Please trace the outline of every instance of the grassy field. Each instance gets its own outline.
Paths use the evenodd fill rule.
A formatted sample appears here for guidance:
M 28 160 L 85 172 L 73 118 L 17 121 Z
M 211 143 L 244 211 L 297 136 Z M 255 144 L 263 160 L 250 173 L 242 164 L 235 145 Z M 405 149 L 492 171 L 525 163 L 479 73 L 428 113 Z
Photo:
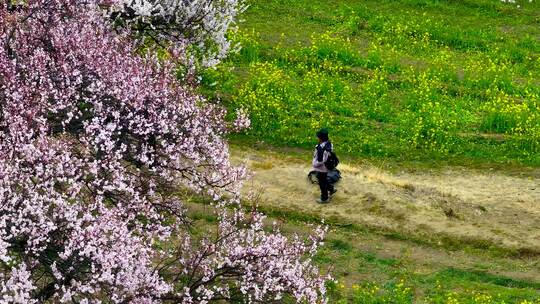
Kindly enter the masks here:
M 339 283 L 331 284 L 332 296 L 331 303 L 523 303 L 540 301 L 540 216 L 536 201 L 540 201 L 540 193 L 534 190 L 540 183 L 540 176 L 532 174 L 526 178 L 481 170 L 464 170 L 460 168 L 448 168 L 443 172 L 438 170 L 390 171 L 366 162 L 344 162 L 339 166 L 344 178 L 338 185 L 338 192 L 327 206 L 314 203 L 318 190 L 316 185 L 309 184 L 306 178 L 310 159 L 309 151 L 286 148 L 270 148 L 264 145 L 256 146 L 232 145 L 233 161 L 246 163 L 253 175 L 244 187 L 244 193 L 259 193 L 258 209 L 283 226 L 286 233 L 307 234 L 310 225 L 317 224 L 323 219 L 331 228 L 326 244 L 317 255 L 316 262 L 337 279 Z
M 309 225 L 325 220 L 332 227 L 327 241 L 315 261 L 338 280 L 329 284 L 331 303 L 540 303 L 540 257 L 538 200 L 540 153 L 540 2 L 533 0 L 510 4 L 495 0 L 461 1 L 445 0 L 335 0 L 252 0 L 239 30 L 230 37 L 242 45 L 241 51 L 215 69 L 205 71 L 202 77 L 202 92 L 210 98 L 220 98 L 230 109 L 245 108 L 251 113 L 252 129 L 232 138 L 234 159 L 249 163 L 256 176 L 248 182 L 248 188 L 264 187 L 260 208 L 287 233 L 308 234 Z M 304 181 L 316 129 L 327 127 L 342 159 L 345 178 L 336 199 L 324 208 L 313 203 L 317 191 Z M 202 227 L 215 220 L 199 201 L 189 206 Z M 264 151 L 254 152 L 253 147 L 264 147 Z
M 311 147 L 315 129 L 328 127 L 340 153 L 355 156 L 410 161 L 480 164 L 486 163 L 539 165 L 540 158 L 540 2 L 519 1 L 519 6 L 494 0 L 462 1 L 411 0 L 387 1 L 257 0 L 251 2 L 239 31 L 232 38 L 242 44 L 241 52 L 216 69 L 207 71 L 203 77 L 204 92 L 209 96 L 222 98 L 231 108 L 243 107 L 250 110 L 253 128 L 247 134 L 247 139 L 260 140 L 282 146 Z
M 330 303 L 386 303 L 390 304 L 435 303 L 455 304 L 462 303 L 478 304 L 507 303 L 540 303 L 540 275 L 537 270 L 540 265 L 536 258 L 516 258 L 499 251 L 475 248 L 465 244 L 455 243 L 448 246 L 439 246 L 394 233 L 386 233 L 358 225 L 350 225 L 337 221 L 326 221 L 331 228 L 324 245 L 314 259 L 324 272 L 330 272 L 337 281 L 328 283 Z M 275 222 L 285 234 L 293 234 L 308 235 L 311 225 L 320 224 L 321 218 L 316 215 L 270 207 L 263 207 L 259 209 L 268 215 L 268 223 Z M 186 205 L 194 221 L 194 226 L 201 236 L 211 232 L 217 218 L 211 214 L 211 207 L 206 205 L 205 200 L 195 199 Z

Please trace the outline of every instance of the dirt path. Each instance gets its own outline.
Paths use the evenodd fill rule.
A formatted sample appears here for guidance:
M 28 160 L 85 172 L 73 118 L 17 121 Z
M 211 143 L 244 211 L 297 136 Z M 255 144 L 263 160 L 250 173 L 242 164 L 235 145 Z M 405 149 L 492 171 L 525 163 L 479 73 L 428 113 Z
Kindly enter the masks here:
M 250 149 L 242 149 L 234 148 L 232 152 L 234 160 L 246 162 L 254 173 L 253 179 L 244 186 L 244 192 L 262 190 L 262 203 L 277 207 L 315 214 L 325 217 L 337 217 L 347 222 L 410 234 L 427 235 L 435 235 L 477 242 L 489 241 L 506 248 L 517 248 L 525 252 L 540 252 L 540 178 L 523 178 L 507 176 L 498 173 L 466 171 L 460 169 L 450 169 L 436 174 L 424 173 L 407 173 L 393 174 L 371 166 L 357 166 L 353 164 L 340 164 L 340 169 L 344 178 L 337 187 L 339 191 L 330 204 L 322 205 L 315 203 L 318 193 L 318 188 L 308 183 L 306 175 L 310 168 L 308 162 L 276 152 L 262 152 Z

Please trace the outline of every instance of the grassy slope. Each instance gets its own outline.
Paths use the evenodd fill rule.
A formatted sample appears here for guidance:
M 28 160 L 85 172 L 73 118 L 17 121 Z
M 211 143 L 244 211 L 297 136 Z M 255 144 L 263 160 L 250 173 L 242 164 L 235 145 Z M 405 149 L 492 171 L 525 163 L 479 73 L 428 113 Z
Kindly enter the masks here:
M 310 184 L 309 189 L 298 190 L 290 180 L 294 175 L 293 165 L 301 165 L 309 161 L 306 151 L 272 148 L 271 153 L 267 148 L 257 152 L 242 146 L 232 145 L 233 162 L 246 161 L 255 174 L 254 180 L 248 182 L 248 190 L 259 188 L 261 180 L 267 182 L 263 189 L 284 188 L 295 193 L 286 192 L 273 196 L 266 196 L 262 193 L 258 202 L 259 210 L 268 216 L 268 222 L 276 222 L 285 234 L 299 233 L 306 236 L 313 225 L 320 223 L 323 217 L 331 229 L 324 246 L 315 257 L 315 262 L 325 271 L 331 272 L 338 282 L 329 284 L 331 303 L 493 303 L 540 303 L 540 278 L 538 252 L 528 251 L 518 251 L 492 243 L 471 239 L 462 240 L 451 236 L 440 238 L 436 235 L 424 236 L 399 229 L 400 225 L 406 226 L 407 219 L 393 218 L 398 226 L 388 228 L 373 226 L 361 221 L 353 221 L 343 217 L 328 215 L 327 210 L 346 207 L 343 203 L 348 198 L 346 182 L 353 179 L 350 168 L 344 164 L 343 171 L 347 180 L 339 185 L 340 191 L 329 206 L 317 206 L 312 202 L 317 188 Z M 201 236 L 211 235 L 216 219 L 211 213 L 212 209 L 204 199 L 188 196 L 185 200 L 194 223 L 194 231 Z M 382 223 L 386 217 L 394 217 L 389 212 L 380 215 L 377 210 L 371 210 L 370 204 L 361 199 L 356 202 L 355 209 L 347 212 L 354 213 L 359 210 L 369 217 L 378 214 Z M 470 224 L 476 220 L 470 216 L 462 217 L 461 209 L 457 211 L 458 218 L 448 219 L 453 225 Z M 488 222 L 492 216 L 502 216 L 500 208 L 493 206 L 481 217 Z M 282 166 L 291 166 L 284 172 L 278 170 L 272 180 L 264 179 L 265 173 Z M 380 180 L 370 182 L 383 185 L 394 181 L 379 174 Z M 513 211 L 504 211 L 506 218 L 501 220 L 511 226 Z M 310 198 L 295 202 L 299 195 L 307 191 Z M 398 189 L 389 189 L 388 195 L 398 195 Z M 391 206 L 391 201 L 380 201 L 382 207 Z M 415 184 L 414 188 L 429 196 L 431 191 L 425 192 Z M 245 202 L 246 207 L 253 206 L 253 202 Z M 377 202 L 379 198 L 374 197 L 369 201 Z M 478 226 L 479 231 L 487 228 Z M 370 173 L 366 169 L 363 174 Z
M 260 0 L 252 3 L 246 14 L 241 33 L 235 38 L 244 45 L 241 53 L 216 71 L 210 71 L 203 77 L 208 94 L 223 97 L 232 107 L 245 106 L 251 110 L 254 127 L 247 138 L 267 141 L 279 145 L 309 147 L 313 130 L 324 125 L 330 128 L 342 154 L 407 161 L 484 164 L 539 164 L 540 118 L 538 107 L 540 68 L 540 6 L 538 2 L 524 3 L 520 9 L 497 1 L 350 1 L 296 1 Z
M 540 279 L 534 269 L 538 267 L 538 262 L 533 259 L 516 259 L 495 254 L 489 251 L 458 248 L 448 249 L 372 232 L 357 226 L 344 226 L 333 222 L 325 244 L 315 258 L 315 262 L 320 265 L 324 272 L 330 271 L 338 282 L 329 284 L 330 303 L 391 303 L 395 304 L 414 303 L 536 303 L 540 300 Z M 280 212 L 276 210 L 265 210 L 270 216 L 268 221 L 277 222 L 285 234 L 297 233 L 304 236 L 309 233 L 310 225 L 319 223 L 321 219 L 294 212 Z M 211 228 L 217 219 L 210 214 L 203 201 L 195 200 L 187 204 L 190 213 L 194 220 L 194 227 L 204 235 L 206 230 Z
M 258 115 L 254 119 L 254 128 L 249 134 L 235 138 L 236 143 L 247 145 L 263 140 L 279 146 L 310 148 L 313 130 L 323 125 L 329 125 L 342 155 L 346 158 L 368 157 L 384 163 L 406 162 L 408 168 L 438 164 L 464 164 L 468 166 L 510 168 L 509 163 L 519 172 L 524 164 L 535 166 L 540 163 L 530 140 L 535 134 L 518 137 L 513 130 L 519 111 L 512 108 L 509 115 L 489 108 L 501 108 L 494 100 L 507 94 L 509 100 L 525 100 L 533 106 L 538 101 L 540 72 L 540 7 L 538 2 L 527 3 L 520 9 L 494 1 L 441 1 L 415 0 L 393 1 L 253 0 L 236 39 L 245 46 L 241 53 L 217 69 L 204 75 L 205 92 L 210 96 L 223 98 L 231 107 L 246 106 Z M 469 248 L 459 243 L 443 247 L 393 234 L 382 234 L 356 226 L 341 225 L 335 222 L 325 246 L 315 260 L 325 269 L 330 269 L 340 282 L 331 286 L 332 302 L 355 303 L 519 303 L 524 300 L 538 300 L 540 296 L 540 278 L 534 275 L 538 264 L 532 259 L 509 257 L 488 249 Z M 277 209 L 263 209 L 272 219 L 281 222 L 285 231 L 307 233 L 307 225 L 320 220 L 312 215 Z M 426 138 L 411 136 L 417 120 L 424 115 L 433 124 L 419 128 Z M 200 223 L 213 222 L 212 217 L 192 206 L 194 212 L 200 212 Z M 315 115 L 330 103 L 329 115 L 322 117 Z M 414 90 L 421 86 L 437 88 L 432 91 Z M 430 101 L 439 102 L 443 106 L 425 107 Z M 430 33 L 430 42 L 421 41 L 424 33 Z M 456 120 L 438 125 L 436 119 Z M 498 91 L 493 97 L 485 93 L 487 89 Z M 255 102 L 260 108 L 250 108 Z M 431 144 L 438 139 L 442 144 Z
M 245 186 L 245 192 L 260 191 L 259 210 L 278 222 L 294 224 L 289 231 L 306 231 L 306 224 L 316 224 L 323 218 L 333 229 L 326 245 L 316 259 L 324 267 L 331 267 L 333 273 L 341 282 L 334 287 L 338 297 L 352 301 L 353 294 L 360 294 L 371 287 L 364 284 L 375 281 L 393 297 L 403 296 L 404 291 L 396 286 L 403 278 L 410 289 L 405 296 L 415 298 L 415 302 L 447 303 L 449 294 L 456 291 L 460 303 L 482 303 L 474 298 L 486 293 L 494 298 L 487 303 L 518 303 L 524 299 L 540 299 L 538 251 L 527 246 L 515 233 L 523 231 L 522 237 L 531 238 L 531 246 L 536 247 L 539 243 L 533 240 L 537 225 L 534 208 L 530 214 L 515 214 L 525 211 L 523 196 L 539 179 L 511 177 L 480 171 L 465 172 L 460 169 L 444 172 L 418 171 L 409 177 L 402 171 L 393 173 L 375 168 L 368 163 L 344 163 L 340 167 L 345 179 L 338 185 L 339 191 L 330 205 L 321 206 L 312 202 L 318 193 L 316 187 L 307 183 L 305 175 L 309 161 L 309 152 L 297 150 L 262 147 L 256 149 L 233 145 L 233 161 L 245 162 L 255 175 Z M 449 216 L 440 204 L 448 204 L 456 213 Z M 411 299 L 391 299 L 384 303 L 409 303 Z M 479 184 L 481 180 L 498 184 L 501 189 Z M 456 185 L 452 180 L 470 175 L 471 178 Z M 504 192 L 505 188 L 524 189 L 520 192 Z M 366 295 L 362 295 L 355 303 L 366 303 Z M 485 214 L 476 209 L 479 205 L 487 206 Z M 499 233 L 514 245 L 493 236 Z M 436 182 L 440 176 L 449 184 Z M 511 179 L 516 183 L 511 185 L 502 180 Z M 535 198 L 531 197 L 529 203 L 534 205 Z M 522 224 L 516 227 L 516 218 Z

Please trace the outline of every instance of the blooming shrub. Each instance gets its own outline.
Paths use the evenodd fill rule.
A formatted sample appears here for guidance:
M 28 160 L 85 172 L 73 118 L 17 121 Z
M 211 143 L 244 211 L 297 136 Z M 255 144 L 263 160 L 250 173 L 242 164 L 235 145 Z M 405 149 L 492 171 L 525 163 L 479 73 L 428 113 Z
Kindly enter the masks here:
M 240 301 L 271 301 L 289 295 L 298 302 L 325 302 L 324 280 L 310 261 L 325 231 L 318 228 L 307 241 L 297 237 L 289 239 L 279 233 L 263 230 L 263 217 L 255 212 L 246 212 L 237 206 L 239 186 L 246 173 L 245 168 L 230 165 L 225 133 L 250 126 L 245 113 L 239 110 L 233 123 L 224 121 L 225 111 L 218 105 L 208 103 L 178 82 L 174 76 L 174 62 L 149 53 L 141 57 L 131 28 L 115 29 L 102 8 L 123 3 L 70 0 L 32 0 L 19 4 L 0 2 L 0 302 L 32 303 L 45 302 L 116 303 L 155 303 L 166 301 L 185 303 L 203 303 L 219 299 L 232 299 Z M 172 194 L 177 188 L 186 188 L 212 197 L 219 220 L 215 234 L 201 239 L 192 236 L 189 218 L 180 197 Z M 176 46 L 169 53 L 174 57 Z
M 205 68 L 215 66 L 232 51 L 237 50 L 237 45 L 231 43 L 227 36 L 228 32 L 234 28 L 237 15 L 244 11 L 247 7 L 244 0 L 222 0 L 218 1 L 208 0 L 180 1 L 158 0 L 120 0 L 116 1 L 105 1 L 101 3 L 109 17 L 114 20 L 116 25 L 122 27 L 129 27 L 141 43 L 149 39 L 161 45 L 173 44 L 178 55 L 183 55 L 183 63 L 187 64 L 190 69 L 201 67 Z
M 452 147 L 457 143 L 457 136 L 456 134 L 458 117 L 455 112 L 449 110 L 439 102 L 425 102 L 420 105 L 418 110 L 405 113 L 404 118 L 407 127 L 403 129 L 403 138 L 414 147 L 440 152 L 442 154 L 447 154 Z
M 367 118 L 383 122 L 389 122 L 393 119 L 391 117 L 393 113 L 391 101 L 389 99 L 388 94 L 389 90 L 388 86 L 387 75 L 384 71 L 379 70 L 375 70 L 373 74 L 369 78 L 369 79 L 362 84 L 362 98 L 365 105 L 365 110 L 367 113 Z
M 483 129 L 487 131 L 508 134 L 510 137 L 509 146 L 520 151 L 526 156 L 534 155 L 540 151 L 540 118 L 538 100 L 536 93 L 527 91 L 524 98 L 519 99 L 506 93 L 501 89 L 494 87 L 485 91 L 489 102 L 483 104 L 483 109 L 486 113 L 482 126 Z
M 440 91 L 444 90 L 441 82 L 437 76 L 425 72 L 414 76 L 410 81 L 412 88 L 409 98 L 407 111 L 402 115 L 405 127 L 402 129 L 404 139 L 414 147 L 419 148 L 424 148 L 444 154 L 448 153 L 450 148 L 456 143 L 458 120 L 458 116 L 455 110 L 448 106 L 451 102 L 440 97 Z

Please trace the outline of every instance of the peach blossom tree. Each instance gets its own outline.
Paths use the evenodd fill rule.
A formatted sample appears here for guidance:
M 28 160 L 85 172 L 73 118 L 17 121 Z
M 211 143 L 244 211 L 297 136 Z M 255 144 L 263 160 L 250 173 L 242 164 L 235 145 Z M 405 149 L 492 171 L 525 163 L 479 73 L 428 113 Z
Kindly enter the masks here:
M 171 55 L 164 59 L 151 52 L 140 55 L 140 33 L 134 33 L 134 26 L 122 26 L 110 15 L 113 8 L 122 8 L 143 22 L 155 23 L 153 10 L 135 6 L 130 11 L 123 1 L 65 0 L 30 0 L 0 3 L 0 303 L 34 303 L 51 302 L 74 303 L 204 303 L 220 300 L 247 302 L 275 302 L 286 296 L 301 302 L 325 302 L 325 280 L 311 260 L 324 235 L 324 229 L 316 228 L 311 237 L 285 236 L 276 229 L 263 229 L 263 216 L 255 211 L 245 211 L 239 204 L 239 188 L 246 175 L 246 169 L 230 164 L 226 134 L 250 124 L 241 112 L 233 123 L 225 120 L 225 110 L 218 105 L 209 103 L 178 82 L 174 75 L 176 61 L 174 55 L 187 44 L 175 43 L 158 26 L 151 29 Z M 187 189 L 212 198 L 217 221 L 215 232 L 201 239 L 192 236 L 191 220 L 181 196 L 173 195 L 175 189 Z M 189 5 L 198 1 L 148 2 Z M 162 6 L 162 16 L 167 16 L 166 6 Z M 142 5 L 146 1 L 132 1 Z

